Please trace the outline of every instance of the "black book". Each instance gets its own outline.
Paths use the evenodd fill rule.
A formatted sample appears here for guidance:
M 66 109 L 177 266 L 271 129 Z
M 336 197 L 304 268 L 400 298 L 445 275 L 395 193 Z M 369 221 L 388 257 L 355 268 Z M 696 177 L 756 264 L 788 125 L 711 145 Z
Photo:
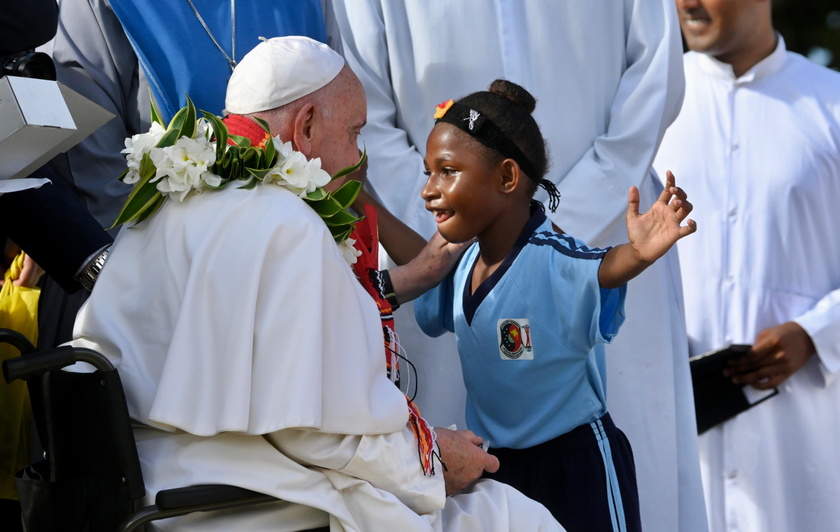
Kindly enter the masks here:
M 718 350 L 691 357 L 690 362 L 698 435 L 777 394 L 777 389 L 764 391 L 747 386 L 733 383 L 730 377 L 723 376 L 723 370 L 728 367 L 731 360 L 747 353 L 752 346 L 741 344 L 734 344 Z

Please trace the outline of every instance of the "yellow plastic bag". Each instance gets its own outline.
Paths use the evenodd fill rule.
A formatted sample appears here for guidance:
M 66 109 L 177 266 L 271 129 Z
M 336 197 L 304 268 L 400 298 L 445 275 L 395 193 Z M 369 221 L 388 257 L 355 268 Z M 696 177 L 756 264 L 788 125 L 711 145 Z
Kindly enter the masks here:
M 14 474 L 30 462 L 31 435 L 31 408 L 25 383 L 20 380 L 8 385 L 0 379 L 0 499 L 18 499 L 17 492 L 14 486 Z M 26 336 L 34 345 L 37 341 L 37 311 L 40 289 L 15 286 L 12 281 L 20 275 L 23 264 L 24 255 L 21 251 L 5 274 L 5 281 L 0 291 L 0 328 L 12 329 Z M 7 344 L 0 342 L 0 361 L 20 355 L 19 350 Z

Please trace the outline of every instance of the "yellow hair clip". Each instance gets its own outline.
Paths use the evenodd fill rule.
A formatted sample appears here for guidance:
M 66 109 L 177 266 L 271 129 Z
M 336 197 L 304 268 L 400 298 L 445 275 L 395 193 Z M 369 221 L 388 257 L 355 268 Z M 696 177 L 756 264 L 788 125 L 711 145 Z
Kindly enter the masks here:
M 441 103 L 436 106 L 436 110 L 434 115 L 434 119 L 439 119 L 443 117 L 452 106 L 455 102 L 451 99 Z

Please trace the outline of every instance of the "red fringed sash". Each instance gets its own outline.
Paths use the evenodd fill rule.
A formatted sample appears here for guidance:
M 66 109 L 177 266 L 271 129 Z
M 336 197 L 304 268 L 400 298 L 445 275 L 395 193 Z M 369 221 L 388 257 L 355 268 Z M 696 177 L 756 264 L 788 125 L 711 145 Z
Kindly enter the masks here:
M 379 276 L 378 252 L 379 246 L 377 226 L 377 211 L 373 206 L 365 205 L 365 219 L 357 223 L 350 237 L 355 240 L 354 248 L 362 253 L 353 266 L 353 270 L 362 285 L 375 301 L 379 310 L 382 324 L 387 375 L 397 386 L 399 383 L 399 370 L 398 357 L 400 349 L 396 334 L 392 307 L 384 295 Z M 418 450 L 424 474 L 429 475 L 434 473 L 432 457 L 434 449 L 434 434 L 427 422 L 421 415 L 418 406 L 406 397 L 409 409 L 409 424 L 418 441 Z

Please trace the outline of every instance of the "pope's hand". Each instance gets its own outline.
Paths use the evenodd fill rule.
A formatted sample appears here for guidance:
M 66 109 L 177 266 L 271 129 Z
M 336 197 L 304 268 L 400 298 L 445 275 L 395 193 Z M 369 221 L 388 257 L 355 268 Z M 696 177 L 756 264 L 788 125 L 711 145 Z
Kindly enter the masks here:
M 483 440 L 471 431 L 467 430 L 454 431 L 439 427 L 435 428 L 436 440 L 440 450 L 441 460 L 445 463 L 444 474 L 447 495 L 452 495 L 460 491 L 482 476 L 484 471 L 493 472 L 497 471 L 499 467 L 498 458 L 489 454 L 480 447 Z

